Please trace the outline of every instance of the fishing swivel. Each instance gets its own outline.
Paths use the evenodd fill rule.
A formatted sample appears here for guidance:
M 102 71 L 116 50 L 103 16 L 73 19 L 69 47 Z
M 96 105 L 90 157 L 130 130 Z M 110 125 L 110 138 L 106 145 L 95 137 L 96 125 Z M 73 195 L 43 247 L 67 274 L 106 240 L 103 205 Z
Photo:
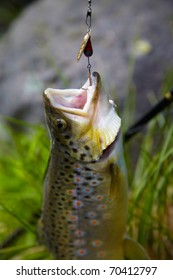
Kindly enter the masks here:
M 89 32 L 91 28 L 92 15 L 91 0 L 88 0 L 88 7 L 87 11 L 86 18 L 85 22 L 88 27 Z

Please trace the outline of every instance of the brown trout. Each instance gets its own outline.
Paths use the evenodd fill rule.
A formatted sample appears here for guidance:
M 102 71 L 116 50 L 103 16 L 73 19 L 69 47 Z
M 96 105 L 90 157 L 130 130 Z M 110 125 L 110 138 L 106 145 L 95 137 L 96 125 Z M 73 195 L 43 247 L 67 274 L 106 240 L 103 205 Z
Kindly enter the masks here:
M 45 179 L 42 218 L 43 233 L 46 245 L 56 259 L 77 259 L 81 260 L 90 259 L 96 260 L 103 259 L 147 259 L 147 256 L 143 248 L 133 240 L 126 238 L 127 204 L 127 188 L 126 171 L 123 156 L 121 129 L 121 120 L 116 112 L 114 103 L 107 96 L 103 91 L 99 74 L 95 71 L 81 89 L 75 89 L 61 90 L 48 88 L 43 94 L 46 117 L 49 130 L 52 142 L 50 158 Z

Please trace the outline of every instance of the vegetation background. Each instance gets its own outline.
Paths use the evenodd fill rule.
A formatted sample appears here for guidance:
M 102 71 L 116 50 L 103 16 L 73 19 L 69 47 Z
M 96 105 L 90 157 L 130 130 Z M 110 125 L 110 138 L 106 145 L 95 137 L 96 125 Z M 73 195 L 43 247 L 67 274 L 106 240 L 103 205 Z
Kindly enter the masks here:
M 0 137 L 0 245 L 0 259 L 52 259 L 44 246 L 38 242 L 38 218 L 41 207 L 43 178 L 49 155 L 49 139 L 45 125 L 41 123 L 33 124 L 17 119 L 5 116 L 1 116 Z M 173 127 L 172 123 L 173 111 L 173 106 L 170 107 L 154 119 L 150 123 L 145 130 L 130 141 L 124 145 L 129 181 L 129 206 L 128 229 L 129 234 L 141 243 L 147 250 L 152 259 L 173 259 L 173 181 L 172 177 L 173 171 Z M 129 60 L 129 70 L 127 80 L 127 92 L 121 115 L 123 122 L 123 133 L 136 119 L 135 113 L 137 104 L 136 101 L 138 94 L 134 85 L 133 76 L 134 66 L 136 62 L 136 56 L 133 54 Z M 1 1 L 0 12 L 0 30 L 1 36 L 7 31 L 13 19 L 17 17 L 24 6 L 33 1 L 19 1 Z M 160 92 L 165 93 L 173 86 L 173 69 L 169 69 L 164 75 L 162 84 L 160 87 Z M 151 93 L 147 101 L 152 107 L 161 97 Z M 62 82 L 67 81 L 61 72 L 60 74 Z M 139 44 L 134 53 L 141 50 Z

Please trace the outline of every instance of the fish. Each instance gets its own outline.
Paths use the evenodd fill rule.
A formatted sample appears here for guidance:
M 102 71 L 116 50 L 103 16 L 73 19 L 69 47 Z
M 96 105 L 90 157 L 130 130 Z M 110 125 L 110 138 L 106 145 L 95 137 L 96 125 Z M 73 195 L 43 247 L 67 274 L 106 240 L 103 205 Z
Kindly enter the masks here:
M 44 184 L 42 215 L 41 219 L 44 242 L 54 258 L 61 260 L 101 260 L 105 259 L 109 260 L 124 259 L 148 259 L 147 254 L 141 245 L 127 236 L 126 232 L 127 222 L 128 187 L 126 170 L 123 152 L 121 120 L 116 111 L 116 106 L 103 89 L 100 76 L 98 72 L 93 72 L 81 88 L 77 89 L 57 89 L 47 88 L 43 94 L 43 100 L 45 111 L 46 120 L 50 136 L 51 142 L 50 158 L 48 164 Z

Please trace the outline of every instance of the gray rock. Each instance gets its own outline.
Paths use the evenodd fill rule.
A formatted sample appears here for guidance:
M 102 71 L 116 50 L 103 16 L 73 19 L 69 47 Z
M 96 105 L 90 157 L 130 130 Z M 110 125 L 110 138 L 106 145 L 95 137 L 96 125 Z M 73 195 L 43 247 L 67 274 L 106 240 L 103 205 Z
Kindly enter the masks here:
M 58 1 L 54 0 L 43 0 L 35 3 L 28 7 L 14 23 L 7 34 L 0 42 L 0 81 L 1 85 L 0 96 L 0 114 L 15 116 L 33 122 L 43 121 L 42 93 L 45 88 L 50 87 L 62 88 L 67 87 L 80 87 L 87 78 L 87 60 L 83 55 L 79 63 L 75 59 L 82 39 L 86 32 L 85 18 L 87 7 L 87 1 L 73 0 Z M 94 53 L 91 59 L 92 69 L 98 71 L 102 76 L 105 88 L 113 98 L 117 95 L 120 105 L 128 93 L 129 83 L 129 61 L 133 61 L 134 67 L 132 81 L 137 90 L 138 95 L 137 99 L 138 103 L 137 110 L 139 114 L 147 108 L 147 94 L 152 91 L 158 92 L 163 82 L 164 76 L 167 70 L 172 68 L 173 64 L 172 58 L 173 54 L 172 29 L 171 20 L 173 13 L 173 0 L 160 0 L 156 1 L 148 0 L 131 0 L 125 1 L 117 0 L 93 1 L 92 41 Z M 138 56 L 133 57 L 134 43 L 143 40 L 151 45 L 151 50 Z

